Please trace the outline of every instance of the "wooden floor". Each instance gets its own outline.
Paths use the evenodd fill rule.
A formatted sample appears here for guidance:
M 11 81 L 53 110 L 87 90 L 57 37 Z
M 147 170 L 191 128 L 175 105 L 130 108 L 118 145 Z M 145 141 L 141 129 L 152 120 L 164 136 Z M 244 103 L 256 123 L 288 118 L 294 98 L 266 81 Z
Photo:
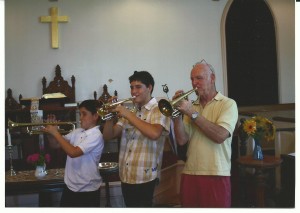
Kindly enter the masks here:
M 179 208 L 181 207 L 179 195 L 177 195 L 172 197 L 167 201 L 169 202 L 158 204 L 154 204 L 154 207 L 161 208 Z

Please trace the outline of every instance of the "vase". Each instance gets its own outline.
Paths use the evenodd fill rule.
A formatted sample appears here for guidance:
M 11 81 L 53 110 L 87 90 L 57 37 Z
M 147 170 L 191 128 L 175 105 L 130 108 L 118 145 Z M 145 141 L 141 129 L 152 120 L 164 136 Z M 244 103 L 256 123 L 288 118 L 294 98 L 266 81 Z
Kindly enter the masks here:
M 254 139 L 254 144 L 255 142 L 254 146 L 253 155 L 253 159 L 258 160 L 263 160 L 263 156 L 260 140 L 258 139 Z
M 47 174 L 46 169 L 46 164 L 43 165 L 45 166 L 38 165 L 36 166 L 35 175 L 36 178 L 40 179 L 44 178 Z

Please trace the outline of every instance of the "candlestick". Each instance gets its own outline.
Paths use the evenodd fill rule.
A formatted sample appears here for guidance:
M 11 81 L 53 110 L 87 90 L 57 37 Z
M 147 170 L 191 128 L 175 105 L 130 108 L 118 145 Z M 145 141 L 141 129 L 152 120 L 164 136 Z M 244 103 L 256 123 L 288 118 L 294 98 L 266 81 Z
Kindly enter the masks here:
M 10 162 L 10 176 L 15 176 L 16 174 L 16 173 L 13 167 L 13 161 L 12 163 L 13 157 L 12 158 L 13 148 L 12 150 L 13 146 L 12 145 L 8 145 L 9 156 Z
M 8 142 L 8 146 L 12 146 L 11 140 L 11 136 L 9 132 L 9 129 L 7 129 Z

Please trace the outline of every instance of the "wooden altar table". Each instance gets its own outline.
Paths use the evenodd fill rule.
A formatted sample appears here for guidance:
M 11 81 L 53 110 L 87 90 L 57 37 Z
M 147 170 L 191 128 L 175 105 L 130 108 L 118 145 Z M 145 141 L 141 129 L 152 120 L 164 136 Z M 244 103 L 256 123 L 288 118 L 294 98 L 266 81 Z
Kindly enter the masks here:
M 15 176 L 10 176 L 10 170 L 5 173 L 5 196 L 24 194 L 39 193 L 39 206 L 51 206 L 51 201 L 50 192 L 55 192 L 62 191 L 65 185 L 64 180 L 64 168 L 59 169 L 51 169 L 47 170 L 47 175 L 42 179 L 37 179 L 34 175 L 35 170 L 17 171 Z M 56 174 L 57 170 L 59 172 Z

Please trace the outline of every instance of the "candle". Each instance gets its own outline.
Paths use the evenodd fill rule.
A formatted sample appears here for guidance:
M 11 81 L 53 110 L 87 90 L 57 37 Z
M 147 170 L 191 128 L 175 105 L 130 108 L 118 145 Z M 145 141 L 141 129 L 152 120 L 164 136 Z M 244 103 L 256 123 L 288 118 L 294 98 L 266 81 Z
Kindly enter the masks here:
M 8 146 L 12 146 L 11 140 L 11 136 L 9 132 L 9 129 L 7 129 L 8 142 Z

